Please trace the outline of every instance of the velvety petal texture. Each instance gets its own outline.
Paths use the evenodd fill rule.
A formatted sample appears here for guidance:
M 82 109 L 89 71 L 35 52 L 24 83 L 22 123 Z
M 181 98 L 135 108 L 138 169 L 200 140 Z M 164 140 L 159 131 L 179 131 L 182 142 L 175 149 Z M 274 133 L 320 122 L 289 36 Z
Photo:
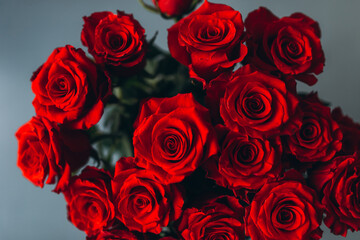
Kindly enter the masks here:
M 99 121 L 103 113 L 104 105 L 107 98 L 111 93 L 111 86 L 109 78 L 98 71 L 96 66 L 85 54 L 81 49 L 76 49 L 69 45 L 55 49 L 44 64 L 35 72 L 32 78 L 32 89 L 35 95 L 33 105 L 38 116 L 43 116 L 56 123 L 65 124 L 70 128 L 79 129 L 88 129 Z
M 331 117 L 330 108 L 321 103 L 316 94 L 310 94 L 302 99 L 301 105 L 299 105 L 303 114 L 299 130 L 287 138 L 288 151 L 296 157 L 300 162 L 311 162 L 328 161 L 333 158 L 336 153 L 342 149 L 342 139 L 343 135 L 339 126 Z
M 173 221 L 180 217 L 184 201 L 180 190 L 174 185 L 165 185 L 157 179 L 155 175 L 151 171 L 147 171 L 143 169 L 133 168 L 126 164 L 121 163 L 128 160 L 121 158 L 116 166 L 112 186 L 116 211 L 116 216 L 129 230 L 133 230 L 145 233 L 148 232 L 159 234 L 162 227 L 166 227 L 170 221 Z M 133 161 L 133 158 L 127 158 L 129 159 Z
M 137 159 L 137 165 L 156 174 L 158 178 L 166 184 L 170 183 L 179 182 L 194 171 L 206 160 L 210 157 L 218 153 L 219 148 L 215 132 L 210 122 L 209 114 L 207 109 L 198 103 L 197 103 L 192 94 L 179 94 L 174 97 L 168 98 L 151 98 L 142 104 L 137 120 L 134 124 L 135 130 L 133 140 L 135 156 Z
M 244 40 L 244 27 L 241 14 L 225 4 L 217 4 L 211 3 L 205 0 L 203 4 L 195 11 L 185 18 L 179 21 L 168 30 L 168 44 L 171 55 L 182 64 L 189 67 L 190 71 L 190 76 L 202 82 L 205 87 L 213 79 L 223 72 L 231 70 L 235 64 L 241 61 L 247 53 L 247 47 L 242 43 Z
M 18 129 L 16 136 L 18 140 L 18 158 L 17 165 L 22 171 L 24 176 L 36 186 L 43 187 L 45 180 L 47 185 L 57 183 L 54 191 L 57 192 L 63 191 L 67 186 L 69 182 L 71 172 L 76 170 L 84 165 L 87 161 L 89 157 L 90 147 L 89 141 L 84 132 L 66 129 L 63 128 L 43 117 L 33 117 L 31 120 Z
M 295 117 L 297 114 L 297 106 L 299 101 L 297 97 L 293 92 L 283 81 L 274 77 L 258 71 L 252 71 L 247 65 L 233 74 L 225 86 L 224 96 L 220 100 L 220 114 L 226 126 L 233 131 L 240 131 L 241 128 L 245 128 L 248 133 L 253 136 L 259 135 L 262 136 L 270 136 L 288 134 L 294 131 L 298 124 Z
M 261 6 L 260 8 L 250 13 L 245 20 L 245 26 L 249 38 L 246 42 L 249 49 L 249 53 L 247 57 L 247 62 L 258 68 L 271 73 L 279 73 L 285 75 L 291 76 L 310 85 L 316 84 L 317 79 L 314 75 L 320 74 L 323 70 L 325 59 L 320 40 L 320 29 L 318 23 L 302 13 L 295 13 L 288 17 L 278 18 L 271 11 Z
M 72 177 L 68 188 L 64 193 L 65 199 L 67 203 L 68 215 L 68 219 L 78 228 L 83 231 L 89 236 L 94 236 L 109 227 L 113 221 L 115 216 L 115 210 L 113 202 L 112 204 L 111 181 L 111 177 L 109 173 L 103 170 L 87 166 L 79 176 Z
M 282 146 L 279 138 L 269 139 L 265 139 L 260 137 L 256 138 L 250 137 L 244 129 L 240 132 L 233 132 L 220 125 L 216 127 L 220 137 L 219 138 L 222 143 L 220 158 L 213 158 L 206 163 L 205 167 L 208 173 L 208 177 L 214 179 L 218 185 L 227 187 L 233 190 L 243 189 L 242 188 L 254 190 L 260 189 L 268 179 L 277 178 L 281 171 L 281 162 Z
M 252 240 L 267 240 L 290 239 L 298 240 L 313 239 L 317 240 L 321 238 L 322 232 L 319 227 L 322 221 L 323 208 L 318 199 L 315 190 L 305 185 L 305 183 L 296 179 L 292 180 L 290 177 L 286 177 L 282 180 L 266 183 L 255 196 L 250 206 L 246 208 L 246 234 L 250 236 Z M 299 177 L 302 176 L 298 173 Z
M 348 155 L 344 156 L 338 156 L 327 164 L 321 165 L 312 172 L 310 178 L 311 182 L 320 193 L 321 191 L 322 201 L 325 207 L 326 216 L 324 220 L 325 225 L 330 228 L 332 233 L 339 235 L 346 236 L 349 229 L 352 231 L 358 231 L 360 227 L 360 161 L 358 155 Z
M 104 12 L 96 12 L 88 17 L 84 17 L 84 24 L 81 36 L 81 40 L 84 45 L 88 47 L 89 53 L 93 55 L 97 63 L 107 65 L 108 67 L 116 69 L 118 74 L 125 75 L 129 75 L 143 67 L 146 59 L 145 55 L 147 47 L 145 36 L 145 31 L 137 20 L 133 18 L 133 14 L 127 14 L 121 11 L 117 11 L 117 15 L 106 11 Z
M 183 239 L 188 240 L 196 240 L 200 239 L 209 240 L 215 240 L 219 239 L 224 240 L 245 240 L 243 217 L 244 215 L 244 209 L 235 197 L 226 196 L 222 196 L 215 199 L 210 200 L 209 203 L 205 204 L 201 209 L 191 208 L 185 210 L 180 222 L 178 229 Z

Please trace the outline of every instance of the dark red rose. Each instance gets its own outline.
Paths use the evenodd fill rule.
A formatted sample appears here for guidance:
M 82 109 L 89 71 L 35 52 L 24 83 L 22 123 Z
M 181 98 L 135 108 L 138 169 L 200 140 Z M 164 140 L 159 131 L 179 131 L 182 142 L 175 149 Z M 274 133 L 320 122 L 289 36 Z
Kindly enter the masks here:
M 343 115 L 342 110 L 339 108 L 335 108 L 332 112 L 332 117 L 338 124 L 343 134 L 342 145 L 342 152 L 347 155 L 349 154 L 353 154 L 355 152 L 360 152 L 360 125 L 359 123 L 355 123 L 350 117 Z
M 224 197 L 220 197 L 211 201 L 206 205 L 200 209 L 192 208 L 185 210 L 180 222 L 178 229 L 184 240 L 196 240 L 200 239 L 209 240 L 217 239 L 230 240 L 241 240 L 245 239 L 243 219 L 244 215 L 244 210 L 235 197 L 225 196 Z
M 349 228 L 352 231 L 358 231 L 360 227 L 360 161 L 358 156 L 350 155 L 342 156 L 337 157 L 328 163 L 321 165 L 311 173 L 310 178 L 312 183 L 320 193 L 322 191 L 322 203 L 325 207 L 326 216 L 324 220 L 325 225 L 331 229 L 331 232 L 337 235 L 341 235 L 345 237 Z
M 177 238 L 171 237 L 164 237 L 159 240 L 177 240 Z
M 246 234 L 250 236 L 252 240 L 294 239 L 299 240 L 306 239 L 310 240 L 315 239 L 317 240 L 321 238 L 322 232 L 319 227 L 322 221 L 323 213 L 323 208 L 318 199 L 315 191 L 300 181 L 286 177 L 278 181 L 266 183 L 255 196 L 250 206 L 246 208 Z M 294 172 L 298 175 L 296 178 L 300 178 L 302 174 Z
M 179 94 L 174 97 L 168 98 L 152 98 L 142 104 L 140 112 L 134 125 L 135 129 L 133 141 L 134 145 L 134 150 L 138 166 L 153 172 L 165 184 L 179 182 L 186 176 L 192 173 L 205 160 L 218 153 L 218 145 L 216 135 L 210 122 L 209 114 L 207 109 L 198 103 L 197 103 L 192 94 Z
M 299 105 L 303 113 L 301 124 L 299 130 L 287 138 L 288 151 L 296 157 L 300 162 L 309 162 L 328 161 L 341 149 L 342 143 L 342 134 L 338 125 L 331 117 L 330 108 L 323 105 L 318 98 L 316 94 L 310 94 L 304 98 L 300 105 Z
M 97 236 L 91 237 L 87 237 L 87 240 L 141 240 L 135 234 L 127 230 L 116 229 L 112 229 L 112 230 L 105 231 L 101 231 Z
M 32 78 L 32 89 L 35 95 L 33 103 L 37 115 L 45 117 L 54 122 L 68 125 L 68 127 L 79 129 L 85 129 L 89 128 L 98 122 L 103 114 L 104 104 L 107 96 L 111 94 L 111 88 L 108 78 L 97 72 L 96 66 L 91 60 L 86 57 L 84 52 L 69 45 L 55 49 L 44 64 L 35 72 Z
M 247 45 L 249 49 L 248 62 L 260 69 L 274 73 L 280 73 L 285 75 L 292 76 L 310 85 L 316 84 L 317 79 L 313 74 L 320 74 L 323 70 L 325 59 L 320 40 L 320 29 L 318 23 L 302 13 L 295 13 L 288 17 L 284 17 L 280 19 L 267 9 L 261 6 L 260 8 L 250 13 L 245 21 L 245 27 L 250 37 L 247 41 Z
M 205 165 L 208 172 L 208 177 L 214 179 L 218 185 L 226 187 L 235 190 L 243 188 L 255 190 L 260 188 L 269 178 L 275 178 L 280 174 L 281 168 L 280 162 L 282 151 L 281 143 L 279 138 L 269 139 L 265 139 L 260 137 L 254 138 L 247 135 L 246 131 L 236 132 L 228 131 L 225 127 L 217 126 L 218 131 L 223 133 L 222 142 L 221 155 L 219 159 L 215 158 L 208 161 Z
M 167 16 L 172 17 L 180 16 L 186 13 L 190 8 L 193 2 L 193 0 L 152 0 L 155 6 L 159 9 L 161 13 Z
M 140 68 L 144 66 L 146 49 L 145 31 L 137 20 L 135 20 L 131 14 L 127 14 L 118 10 L 116 15 L 111 12 L 97 12 L 88 17 L 84 17 L 84 24 L 81 36 L 81 40 L 84 45 L 88 47 L 89 53 L 93 55 L 97 63 L 103 63 L 109 66 L 117 67 L 121 74 L 125 75 L 129 75 Z
M 257 71 L 251 72 L 249 67 L 244 67 L 235 72 L 225 86 L 225 92 L 220 101 L 220 114 L 226 126 L 233 131 L 240 131 L 241 128 L 245 128 L 248 133 L 253 136 L 259 135 L 262 136 L 268 136 L 282 134 L 290 134 L 298 124 L 295 117 L 298 103 L 297 97 L 293 94 L 293 90 L 288 88 L 284 82 L 276 78 Z
M 150 171 L 142 169 L 132 168 L 127 168 L 121 163 L 124 159 L 122 157 L 116 165 L 114 177 L 112 183 L 112 187 L 114 195 L 115 207 L 117 212 L 116 216 L 130 231 L 149 232 L 159 234 L 161 231 L 161 227 L 166 227 L 170 221 L 173 221 L 180 217 L 184 201 L 181 193 L 175 185 L 165 185 L 155 177 L 155 175 Z
M 35 185 L 42 187 L 46 178 L 46 184 L 53 184 L 57 182 L 54 192 L 59 192 L 63 190 L 69 182 L 71 172 L 76 170 L 80 167 L 85 164 L 89 157 L 90 145 L 88 139 L 83 132 L 78 131 L 63 129 L 56 124 L 51 122 L 45 118 L 37 117 L 33 117 L 29 122 L 20 127 L 16 133 L 19 145 L 18 152 L 18 158 L 17 165 L 22 171 L 24 176 Z M 67 137 L 71 135 L 71 140 Z
M 93 236 L 110 226 L 115 216 L 115 210 L 112 202 L 111 183 L 111 177 L 109 173 L 103 170 L 87 166 L 79 176 L 72 177 L 69 185 L 67 189 L 64 193 L 65 199 L 67 203 L 68 215 L 68 219 L 79 229 L 85 232 L 88 236 Z
M 222 4 L 213 4 L 205 0 L 202 6 L 185 18 L 184 18 L 168 29 L 168 44 L 171 55 L 182 64 L 190 68 L 190 75 L 200 81 L 205 85 L 211 80 L 223 72 L 232 69 L 234 65 L 242 60 L 248 52 L 246 46 L 242 44 L 244 28 L 240 12 L 234 10 L 229 6 Z

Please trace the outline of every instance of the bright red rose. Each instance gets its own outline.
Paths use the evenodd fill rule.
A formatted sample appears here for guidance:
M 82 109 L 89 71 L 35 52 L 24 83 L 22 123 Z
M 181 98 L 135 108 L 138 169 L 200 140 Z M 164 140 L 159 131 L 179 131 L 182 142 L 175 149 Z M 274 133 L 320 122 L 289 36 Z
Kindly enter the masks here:
M 111 12 L 96 12 L 88 17 L 84 17 L 84 24 L 81 36 L 81 40 L 84 45 L 88 47 L 89 53 L 93 55 L 97 63 L 103 63 L 109 66 L 117 67 L 118 72 L 124 75 L 129 75 L 140 68 L 144 66 L 145 60 L 146 46 L 145 31 L 137 20 L 135 20 L 131 14 L 127 14 L 118 10 L 116 15 Z
M 182 64 L 190 68 L 190 75 L 200 81 L 205 85 L 211 80 L 223 72 L 232 69 L 234 65 L 242 60 L 248 52 L 246 46 L 242 44 L 244 28 L 240 12 L 234 10 L 229 6 L 222 4 L 213 4 L 205 0 L 202 6 L 185 18 L 184 18 L 168 29 L 168 44 L 171 55 Z
M 149 232 L 159 234 L 161 231 L 161 227 L 166 227 L 170 221 L 173 221 L 180 217 L 184 201 L 181 193 L 175 185 L 165 185 L 155 177 L 155 175 L 150 171 L 134 168 L 126 168 L 130 166 L 122 164 L 122 162 L 127 160 L 123 158 L 116 164 L 114 177 L 112 182 L 112 186 L 116 211 L 117 211 L 116 216 L 130 231 Z
M 234 240 L 241 240 L 245 239 L 243 219 L 244 215 L 244 210 L 235 197 L 225 196 L 213 200 L 200 209 L 192 208 L 185 210 L 178 227 L 180 233 L 184 240 L 196 240 L 200 239 L 209 240 L 215 239 Z
M 331 117 L 330 108 L 323 105 L 319 100 L 316 94 L 311 94 L 305 97 L 299 106 L 303 114 L 302 121 L 299 130 L 287 138 L 288 151 L 296 157 L 300 162 L 310 162 L 327 161 L 331 159 L 337 152 L 341 150 L 342 144 L 342 134 L 338 125 Z
M 194 171 L 201 164 L 210 157 L 218 153 L 218 145 L 215 132 L 210 122 L 208 109 L 197 103 L 192 94 L 179 94 L 174 97 L 168 98 L 152 98 L 142 104 L 140 112 L 134 125 L 135 129 L 133 141 L 134 145 L 134 150 L 138 166 L 154 173 L 165 184 L 179 182 Z
M 245 25 L 247 32 L 250 36 L 246 43 L 249 49 L 247 61 L 258 68 L 273 73 L 280 73 L 285 75 L 292 76 L 310 85 L 316 84 L 317 78 L 312 74 L 320 74 L 323 70 L 325 59 L 320 40 L 320 29 L 318 23 L 302 13 L 295 13 L 288 17 L 284 17 L 280 19 L 264 7 L 260 8 L 250 13 L 245 21 Z
M 345 237 L 349 228 L 352 231 L 358 231 L 360 227 L 360 161 L 358 156 L 350 155 L 346 156 L 341 156 L 337 157 L 328 163 L 320 166 L 311 173 L 310 178 L 312 183 L 320 193 L 322 191 L 322 202 L 325 207 L 326 216 L 324 220 L 325 225 L 331 229 L 331 232 L 337 235 L 341 235 Z
M 323 213 L 323 208 L 318 199 L 315 191 L 298 180 L 287 177 L 278 181 L 266 183 L 255 196 L 250 206 L 246 208 L 246 234 L 250 236 L 252 240 L 274 240 L 283 239 L 300 240 L 304 239 L 311 240 L 317 240 L 321 238 L 322 232 L 319 227 L 322 221 Z M 301 178 L 301 173 L 291 172 L 291 174 L 297 174 L 296 178 Z
M 55 49 L 44 64 L 35 72 L 32 78 L 32 87 L 35 97 L 33 104 L 37 115 L 46 117 L 51 121 L 58 123 L 65 124 L 69 127 L 77 129 L 88 129 L 99 121 L 103 113 L 104 106 L 107 96 L 111 94 L 111 87 L 108 78 L 97 72 L 96 66 L 85 54 L 81 49 L 76 49 L 68 44 L 67 46 Z
M 226 126 L 233 131 L 240 131 L 241 128 L 245 128 L 249 135 L 271 136 L 281 134 L 288 134 L 294 131 L 298 124 L 295 117 L 298 103 L 297 97 L 293 94 L 293 90 L 288 88 L 284 82 L 272 76 L 256 71 L 255 72 L 247 71 L 251 68 L 245 67 L 235 72 L 225 86 L 225 92 L 220 101 L 220 114 Z
M 110 226 L 115 216 L 115 210 L 112 202 L 111 183 L 111 177 L 109 173 L 103 170 L 87 166 L 79 176 L 72 177 L 69 185 L 66 191 L 64 191 L 65 200 L 67 201 L 68 219 L 79 229 L 85 232 L 88 236 L 93 236 Z
M 338 124 L 343 134 L 342 145 L 342 153 L 347 154 L 345 155 L 352 154 L 355 152 L 359 152 L 360 154 L 360 125 L 359 123 L 355 123 L 350 117 L 343 115 L 342 110 L 339 108 L 335 108 L 332 112 L 332 117 Z
M 280 174 L 281 168 L 280 162 L 282 151 L 281 143 L 279 138 L 269 139 L 264 139 L 260 137 L 254 138 L 247 135 L 246 131 L 237 132 L 233 132 L 221 126 L 217 126 L 218 132 L 224 136 L 220 138 L 222 143 L 221 154 L 220 158 L 214 158 L 208 161 L 205 165 L 208 172 L 208 177 L 214 179 L 218 185 L 226 187 L 235 190 L 243 188 L 254 190 L 261 188 L 268 179 L 277 177 Z
M 19 146 L 18 151 L 18 158 L 17 165 L 22 171 L 24 176 L 35 185 L 43 187 L 45 179 L 47 184 L 53 184 L 57 182 L 54 192 L 59 192 L 63 190 L 69 182 L 71 172 L 76 170 L 80 167 L 85 164 L 88 159 L 90 150 L 90 145 L 87 137 L 83 132 L 71 130 L 63 129 L 56 124 L 51 122 L 45 118 L 37 117 L 33 117 L 30 121 L 19 128 L 16 134 Z M 71 134 L 71 138 L 67 137 Z
M 105 231 L 101 231 L 97 236 L 91 237 L 87 237 L 87 240 L 141 240 L 135 234 L 127 230 L 116 229 L 112 229 L 112 230 Z
M 193 2 L 193 0 L 152 0 L 155 6 L 157 6 L 162 14 L 165 14 L 166 16 L 173 17 L 180 16 L 186 13 L 190 8 Z

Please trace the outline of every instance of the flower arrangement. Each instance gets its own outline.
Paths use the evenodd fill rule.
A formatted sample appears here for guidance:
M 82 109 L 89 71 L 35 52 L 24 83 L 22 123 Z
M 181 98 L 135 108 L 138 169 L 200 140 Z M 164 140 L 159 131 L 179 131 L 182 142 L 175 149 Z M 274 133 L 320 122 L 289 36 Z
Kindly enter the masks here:
M 35 71 L 31 79 L 36 115 L 15 133 L 19 143 L 17 164 L 24 176 L 35 185 L 54 184 L 54 192 L 63 194 L 67 203 L 68 219 L 79 229 L 85 232 L 88 240 L 111 239 L 240 239 L 322 239 L 322 220 L 333 234 L 346 236 L 348 230 L 358 231 L 360 227 L 360 157 L 360 125 L 342 114 L 341 108 L 332 109 L 314 93 L 301 93 L 297 91 L 297 80 L 312 86 L 317 82 L 317 75 L 323 71 L 325 59 L 320 40 L 321 32 L 317 22 L 300 12 L 280 19 L 269 10 L 262 7 L 250 13 L 244 20 L 240 12 L 227 5 L 203 1 L 153 0 L 152 6 L 140 1 L 144 7 L 176 22 L 168 31 L 168 54 L 154 44 L 155 36 L 148 41 L 142 26 L 132 15 L 122 11 L 112 12 L 96 12 L 85 18 L 80 40 L 93 58 L 89 58 L 84 51 L 69 45 L 55 49 L 44 64 Z

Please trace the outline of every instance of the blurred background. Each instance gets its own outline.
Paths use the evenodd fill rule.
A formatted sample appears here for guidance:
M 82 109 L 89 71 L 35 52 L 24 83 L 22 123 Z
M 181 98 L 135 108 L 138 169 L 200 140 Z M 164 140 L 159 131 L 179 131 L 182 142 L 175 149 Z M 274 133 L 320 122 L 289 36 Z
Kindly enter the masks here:
M 70 44 L 76 47 L 81 47 L 80 36 L 83 22 L 82 17 L 97 11 L 114 11 L 118 9 L 134 15 L 146 30 L 148 39 L 152 38 L 155 32 L 160 31 L 156 42 L 162 49 L 167 49 L 167 29 L 174 23 L 170 20 L 165 20 L 155 14 L 148 12 L 135 0 L 0 0 L 0 133 L 0 150 L 2 154 L 0 172 L 0 240 L 23 239 L 52 240 L 77 239 L 85 239 L 85 234 L 74 227 L 66 218 L 66 205 L 62 195 L 58 195 L 52 192 L 53 186 L 41 189 L 34 186 L 22 176 L 21 171 L 16 167 L 17 155 L 17 142 L 14 135 L 17 129 L 35 114 L 31 103 L 34 96 L 31 90 L 30 78 L 33 72 L 45 61 L 54 48 Z M 318 78 L 320 82 L 311 88 L 304 85 L 299 86 L 300 90 L 308 91 L 318 91 L 321 98 L 332 103 L 332 107 L 341 106 L 345 114 L 360 122 L 360 69 L 359 65 L 360 47 L 360 0 L 341 1 L 337 0 L 278 0 L 274 1 L 264 0 L 214 0 L 215 2 L 228 4 L 242 13 L 244 20 L 249 12 L 264 5 L 280 17 L 289 15 L 294 12 L 302 12 L 319 22 L 322 32 L 322 43 L 326 58 L 326 65 L 323 73 Z M 323 226 L 324 233 L 323 240 L 343 239 L 330 234 L 327 228 Z M 347 239 L 360 239 L 360 233 L 349 233 Z

